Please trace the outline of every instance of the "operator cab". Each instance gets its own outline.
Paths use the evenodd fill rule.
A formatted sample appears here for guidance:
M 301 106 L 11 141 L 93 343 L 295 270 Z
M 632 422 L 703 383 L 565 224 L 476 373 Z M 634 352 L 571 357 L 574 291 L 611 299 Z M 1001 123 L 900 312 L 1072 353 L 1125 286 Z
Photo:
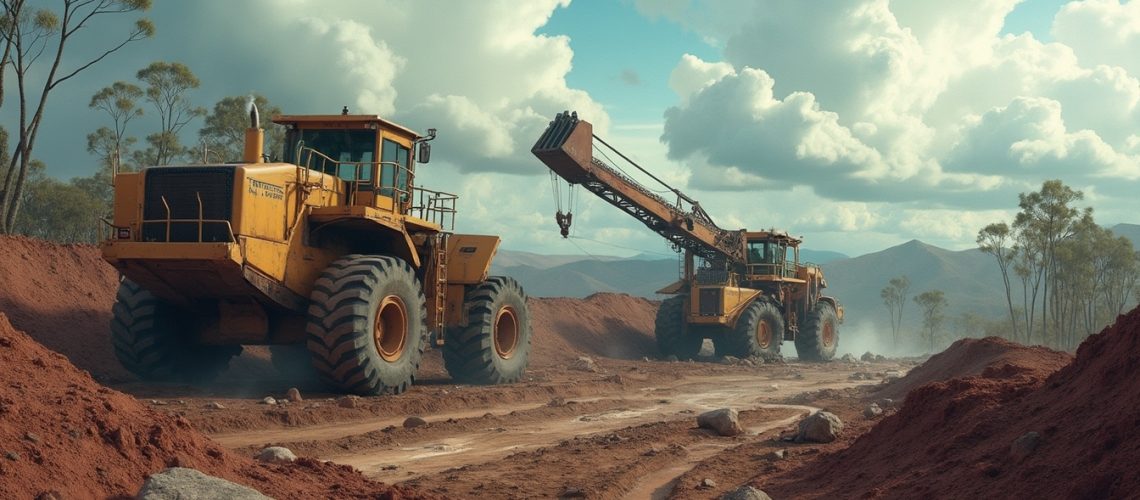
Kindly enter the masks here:
M 282 160 L 316 172 L 335 176 L 345 182 L 345 199 L 347 204 L 372 206 L 405 213 L 411 203 L 417 155 L 420 163 L 428 163 L 431 148 L 427 142 L 434 138 L 434 129 L 430 129 L 427 137 L 375 115 L 350 115 L 329 115 L 277 116 L 272 121 L 287 127 Z M 414 148 L 419 145 L 418 155 L 413 154 Z
M 779 276 L 787 278 L 795 277 L 797 267 L 799 262 L 798 247 L 802 240 L 791 236 L 785 231 L 768 230 L 770 231 L 746 232 L 748 275 Z

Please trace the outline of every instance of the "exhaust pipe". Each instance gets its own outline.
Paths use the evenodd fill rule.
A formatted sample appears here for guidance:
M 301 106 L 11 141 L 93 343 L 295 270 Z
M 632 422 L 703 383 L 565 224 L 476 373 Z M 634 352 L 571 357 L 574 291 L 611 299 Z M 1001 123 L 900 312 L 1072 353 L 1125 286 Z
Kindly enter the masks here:
M 245 144 L 243 158 L 243 163 L 262 163 L 264 156 L 264 131 L 259 126 L 259 113 L 251 97 L 249 103 L 251 126 L 245 130 Z

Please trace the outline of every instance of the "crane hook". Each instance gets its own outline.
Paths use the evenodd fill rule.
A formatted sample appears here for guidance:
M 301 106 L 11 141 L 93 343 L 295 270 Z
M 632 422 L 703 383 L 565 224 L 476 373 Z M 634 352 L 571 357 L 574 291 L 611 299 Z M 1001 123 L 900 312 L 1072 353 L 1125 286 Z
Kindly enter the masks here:
M 564 214 L 560 209 L 555 215 L 556 221 L 560 228 L 560 233 L 564 239 L 569 237 L 569 229 L 572 222 L 572 213 L 568 212 Z

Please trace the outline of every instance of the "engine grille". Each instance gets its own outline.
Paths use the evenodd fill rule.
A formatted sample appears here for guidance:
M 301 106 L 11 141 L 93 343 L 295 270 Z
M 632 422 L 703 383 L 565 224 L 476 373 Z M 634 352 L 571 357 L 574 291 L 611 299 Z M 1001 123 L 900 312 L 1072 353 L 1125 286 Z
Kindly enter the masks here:
M 702 316 L 718 316 L 723 313 L 722 296 L 721 290 L 717 288 L 707 288 L 705 289 L 700 289 L 698 297 L 699 301 L 699 314 Z
M 233 202 L 234 166 L 211 166 L 207 167 L 157 167 L 146 170 L 143 214 L 142 241 L 197 242 L 232 242 L 230 230 L 225 221 L 232 221 Z M 167 225 L 167 204 L 169 208 L 169 232 Z M 206 221 L 201 224 L 201 234 L 199 238 L 199 219 Z

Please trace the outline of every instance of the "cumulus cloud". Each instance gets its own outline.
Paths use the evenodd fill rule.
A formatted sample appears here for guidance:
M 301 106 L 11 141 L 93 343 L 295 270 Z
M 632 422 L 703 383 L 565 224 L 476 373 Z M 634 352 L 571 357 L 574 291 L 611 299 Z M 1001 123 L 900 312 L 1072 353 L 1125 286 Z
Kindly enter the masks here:
M 670 18 L 699 33 L 714 26 L 731 28 L 716 35 L 724 40 L 723 61 L 705 61 L 687 54 L 680 59 L 670 80 L 679 102 L 665 112 L 664 141 L 672 159 L 692 162 L 694 186 L 707 189 L 808 187 L 829 200 L 871 202 L 923 202 L 934 206 L 979 209 L 1010 205 L 1017 192 L 1035 188 L 1043 178 L 1058 177 L 1077 185 L 1097 179 L 1137 180 L 1140 162 L 1135 154 L 1140 83 L 1127 68 L 1109 64 L 1125 52 L 1085 56 L 1092 48 L 1040 42 L 1029 34 L 1001 35 L 1004 20 L 1018 0 L 927 3 L 880 0 L 833 0 L 807 3 L 764 0 L 737 3 L 736 19 L 710 20 L 715 8 L 693 19 L 686 16 L 718 2 L 694 0 L 652 7 L 638 3 L 644 14 Z M 1094 39 L 1113 37 L 1122 48 L 1136 41 L 1134 24 L 1106 20 L 1105 16 L 1132 16 L 1138 9 L 1111 0 L 1066 7 L 1058 16 L 1054 33 L 1077 33 L 1094 26 L 1101 31 Z

